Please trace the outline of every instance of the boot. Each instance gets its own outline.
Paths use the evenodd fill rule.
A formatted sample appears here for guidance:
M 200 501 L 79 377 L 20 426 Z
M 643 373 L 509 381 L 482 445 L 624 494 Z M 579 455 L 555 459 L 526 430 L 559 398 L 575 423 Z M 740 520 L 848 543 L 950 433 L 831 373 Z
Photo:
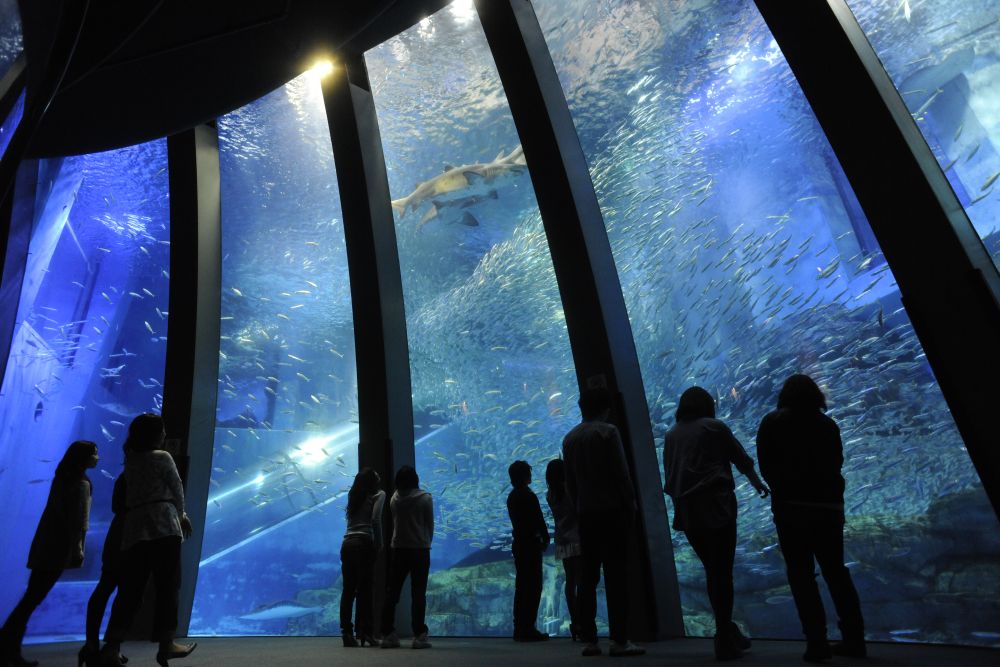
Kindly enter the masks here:
M 811 639 L 807 641 L 807 647 L 802 660 L 809 662 L 822 662 L 831 659 L 833 655 L 831 648 L 826 639 Z
M 729 628 L 717 632 L 714 638 L 714 650 L 716 659 L 722 661 L 738 659 L 743 656 L 742 650 L 738 646 Z

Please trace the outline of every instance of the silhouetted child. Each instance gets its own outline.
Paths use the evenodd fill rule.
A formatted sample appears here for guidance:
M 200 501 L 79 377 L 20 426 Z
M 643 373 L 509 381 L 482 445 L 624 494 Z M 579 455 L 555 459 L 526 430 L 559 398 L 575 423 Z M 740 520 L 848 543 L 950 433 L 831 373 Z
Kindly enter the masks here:
M 537 496 L 530 490 L 531 466 L 525 461 L 519 460 L 512 463 L 508 470 L 513 489 L 506 500 L 512 527 L 513 542 L 512 547 L 516 573 L 513 615 L 514 619 L 514 640 L 526 642 L 545 641 L 549 636 L 538 631 L 535 626 L 542 588 L 542 555 L 549 544 L 550 538 Z
M 579 576 L 582 561 L 578 519 L 575 508 L 566 491 L 565 476 L 565 465 L 563 459 L 553 459 L 548 464 L 546 470 L 546 480 L 548 488 L 546 498 L 555 523 L 555 557 L 562 562 L 565 576 L 565 595 L 570 616 L 570 633 L 575 642 L 579 637 L 579 629 L 577 609 Z

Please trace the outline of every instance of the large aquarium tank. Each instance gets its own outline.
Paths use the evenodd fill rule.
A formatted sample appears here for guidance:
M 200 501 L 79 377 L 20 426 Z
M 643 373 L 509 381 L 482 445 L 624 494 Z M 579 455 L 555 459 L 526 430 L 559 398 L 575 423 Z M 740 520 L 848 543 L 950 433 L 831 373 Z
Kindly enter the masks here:
M 160 410 L 169 314 L 169 211 L 166 140 L 159 140 L 115 151 L 22 163 L 18 176 L 12 228 L 31 232 L 13 335 L 0 397 L 0 496 L 5 500 L 0 506 L 0 563 L 6 579 L 0 590 L 0 614 L 9 612 L 23 593 L 29 574 L 26 565 L 28 550 L 45 503 L 56 466 L 69 444 L 76 439 L 92 440 L 98 444 L 100 463 L 89 475 L 93 485 L 93 500 L 83 568 L 67 570 L 30 621 L 29 642 L 82 636 L 86 604 L 101 570 L 101 550 L 111 516 L 110 505 L 113 482 L 123 467 L 122 446 L 129 422 L 137 413 Z
M 221 193 L 222 284 L 217 413 L 205 533 L 189 632 L 196 635 L 339 635 L 340 545 L 345 528 L 346 493 L 357 471 L 358 442 L 356 369 L 350 287 L 337 181 L 319 74 L 309 71 L 270 94 L 218 120 Z
M 428 625 L 432 635 L 511 636 L 514 574 L 506 496 L 511 489 L 507 469 L 514 460 L 527 460 L 534 470 L 532 487 L 546 511 L 544 472 L 547 462 L 560 454 L 563 435 L 578 422 L 576 378 L 559 293 L 539 212 L 513 120 L 478 17 L 471 2 L 456 2 L 365 54 L 382 137 L 396 226 L 412 377 L 416 467 L 423 486 L 434 495 L 436 523 L 428 593 Z M 544 585 L 537 626 L 544 632 L 568 635 L 569 616 L 563 592 L 564 573 L 551 553 L 544 560 Z
M 891 271 L 838 163 L 778 47 L 751 1 L 657 2 L 642 0 L 536 0 L 535 7 L 572 113 L 603 212 L 636 341 L 659 456 L 681 391 L 696 383 L 715 394 L 719 413 L 753 456 L 758 422 L 774 406 L 780 385 L 791 373 L 809 373 L 821 385 L 844 440 L 846 490 L 846 557 L 861 597 L 870 639 L 995 645 L 1000 633 L 1000 536 L 994 516 L 903 306 Z M 738 478 L 739 534 L 736 563 L 736 619 L 756 637 L 801 637 L 767 502 L 756 498 L 745 479 Z M 680 532 L 673 535 L 687 633 L 707 636 L 715 632 L 701 565 Z

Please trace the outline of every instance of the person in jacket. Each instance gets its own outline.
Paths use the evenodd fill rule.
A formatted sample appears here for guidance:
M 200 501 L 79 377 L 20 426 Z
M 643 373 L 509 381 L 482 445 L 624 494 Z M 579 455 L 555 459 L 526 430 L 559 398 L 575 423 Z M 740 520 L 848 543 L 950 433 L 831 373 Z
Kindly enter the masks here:
M 537 496 L 531 489 L 531 467 L 526 461 L 518 460 L 510 464 L 508 472 L 513 489 L 507 497 L 507 507 L 512 527 L 512 553 L 515 565 L 515 589 L 513 610 L 514 630 L 514 641 L 532 642 L 549 640 L 549 636 L 535 627 L 543 584 L 542 567 L 543 554 L 551 541 Z
M 606 388 L 589 388 L 581 392 L 579 404 L 583 420 L 565 436 L 562 447 L 566 471 L 566 489 L 579 519 L 583 561 L 579 584 L 578 607 L 581 638 L 586 644 L 582 652 L 584 656 L 600 655 L 601 650 L 597 640 L 596 616 L 597 604 L 596 591 L 603 566 L 611 642 L 609 652 L 611 656 L 636 656 L 645 654 L 645 650 L 627 639 L 628 609 L 627 555 L 637 506 L 621 437 L 616 427 L 608 422 L 611 412 L 611 396 Z
M 29 550 L 27 566 L 31 571 L 26 591 L 20 601 L 11 612 L 0 630 L 0 661 L 16 666 L 38 664 L 24 659 L 21 653 L 22 642 L 30 616 L 46 597 L 65 570 L 79 568 L 83 565 L 86 533 L 88 529 L 92 485 L 85 471 L 94 468 L 99 460 L 97 447 L 94 442 L 81 440 L 71 443 L 57 466 L 46 504 Z
M 674 511 L 673 529 L 685 532 L 688 541 L 704 566 L 706 577 L 706 585 L 716 624 L 714 647 L 716 658 L 722 660 L 739 658 L 751 645 L 732 621 L 734 601 L 733 568 L 735 560 L 737 504 L 732 465 L 744 474 L 761 497 L 766 497 L 769 491 L 755 472 L 753 461 L 725 423 L 715 418 L 715 399 L 703 388 L 695 386 L 688 389 L 681 395 L 676 412 L 676 424 L 665 434 L 663 458 L 665 484 L 664 491 L 673 499 Z
M 411 584 L 411 617 L 413 634 L 412 649 L 430 648 L 425 621 L 426 603 L 426 591 L 430 565 L 430 551 L 434 529 L 433 503 L 431 494 L 419 488 L 419 477 L 412 466 L 402 466 L 397 472 L 395 479 L 396 490 L 390 501 L 393 529 L 391 541 L 390 566 L 385 599 L 382 610 L 381 631 L 383 636 L 381 648 L 399 648 L 400 642 L 394 628 L 395 611 L 405 580 L 409 575 Z
M 124 471 L 125 483 L 126 514 L 122 532 L 123 572 L 105 636 L 105 645 L 101 652 L 101 665 L 115 667 L 121 666 L 120 648 L 141 604 L 147 581 L 153 577 L 155 596 L 152 640 L 160 643 L 156 658 L 159 665 L 166 665 L 169 659 L 186 657 L 197 646 L 177 644 L 174 639 L 177 624 L 181 543 L 193 530 L 184 509 L 184 491 L 178 471 L 171 455 L 162 449 L 165 437 L 163 419 L 158 415 L 146 413 L 136 417 L 130 424 L 125 445 L 126 459 Z
M 579 636 L 578 613 L 578 588 L 581 557 L 581 548 L 578 521 L 575 509 L 566 492 L 565 485 L 565 465 L 563 459 L 553 459 L 547 464 L 545 477 L 548 489 L 546 495 L 546 499 L 555 523 L 555 556 L 563 565 L 565 580 L 564 592 L 570 617 L 570 631 L 572 639 L 576 641 Z
M 347 526 L 340 553 L 342 566 L 343 588 L 340 607 L 340 622 L 344 646 L 353 647 L 367 643 L 374 645 L 372 622 L 372 586 L 375 561 L 382 544 L 382 516 L 385 494 L 379 487 L 380 477 L 376 471 L 366 467 L 359 471 L 348 493 L 347 516 Z M 355 599 L 357 603 L 356 627 L 351 622 Z
M 86 642 L 79 655 L 79 662 L 89 666 L 97 664 L 100 650 L 100 627 L 110 597 L 118 588 L 122 572 L 122 558 L 121 545 L 125 511 L 125 481 L 124 474 L 120 474 L 115 480 L 112 496 L 112 510 L 113 516 L 106 535 L 102 551 L 102 567 L 100 577 L 88 601 L 86 616 Z
M 757 432 L 757 449 L 762 475 L 772 489 L 772 512 L 792 594 L 807 641 L 804 660 L 818 662 L 837 655 L 863 658 L 866 654 L 863 620 L 859 597 L 844 561 L 843 532 L 845 521 L 844 503 L 843 448 L 838 425 L 825 414 L 826 400 L 816 383 L 806 375 L 796 374 L 786 380 L 778 396 L 777 409 L 764 417 Z M 843 641 L 831 647 L 827 639 L 826 615 L 816 582 L 815 565 L 817 561 L 837 611 Z

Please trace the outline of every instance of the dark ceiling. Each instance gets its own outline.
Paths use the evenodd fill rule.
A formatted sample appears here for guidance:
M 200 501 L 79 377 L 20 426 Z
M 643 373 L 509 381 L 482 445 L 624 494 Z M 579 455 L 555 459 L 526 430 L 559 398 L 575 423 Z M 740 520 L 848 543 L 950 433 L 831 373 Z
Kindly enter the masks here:
M 336 59 L 337 52 L 367 50 L 447 4 L 449 0 L 201 0 L 20 0 L 29 96 L 44 90 L 54 71 L 66 71 L 31 143 L 28 154 L 33 157 L 76 154 L 112 149 L 168 135 L 211 120 L 260 97 L 303 72 L 322 56 Z M 67 66 L 54 44 L 63 35 L 80 33 Z

